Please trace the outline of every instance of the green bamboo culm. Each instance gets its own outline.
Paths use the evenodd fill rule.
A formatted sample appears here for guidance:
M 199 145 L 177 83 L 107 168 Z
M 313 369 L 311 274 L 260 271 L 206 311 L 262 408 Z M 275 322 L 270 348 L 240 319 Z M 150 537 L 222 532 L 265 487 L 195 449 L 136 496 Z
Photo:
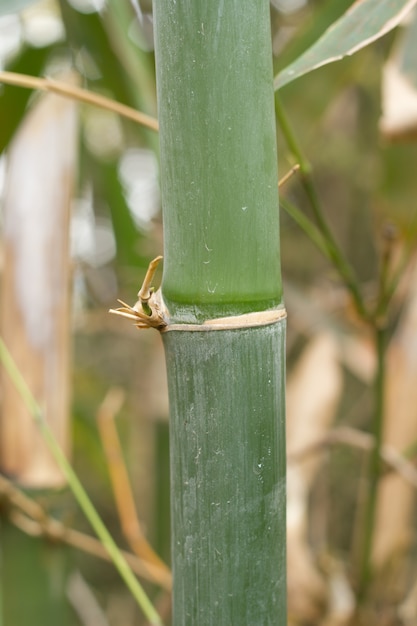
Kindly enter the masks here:
M 172 318 L 183 321 L 204 321 L 208 314 L 212 317 L 273 307 L 281 303 L 281 286 L 278 237 L 279 229 L 273 88 L 271 80 L 272 60 L 268 2 L 264 0 L 211 0 L 158 0 L 154 5 L 161 158 L 161 180 L 164 210 L 164 263 L 163 294 Z
M 154 2 L 155 48 L 160 129 L 161 177 L 164 228 L 164 266 L 162 294 L 169 313 L 169 324 L 162 334 L 166 353 L 171 419 L 170 427 L 173 588 L 173 626 L 286 625 L 284 361 L 285 337 L 279 255 L 279 222 L 269 0 L 159 0 Z M 222 325 L 213 327 L 213 318 L 224 318 Z M 261 312 L 255 320 L 249 313 Z

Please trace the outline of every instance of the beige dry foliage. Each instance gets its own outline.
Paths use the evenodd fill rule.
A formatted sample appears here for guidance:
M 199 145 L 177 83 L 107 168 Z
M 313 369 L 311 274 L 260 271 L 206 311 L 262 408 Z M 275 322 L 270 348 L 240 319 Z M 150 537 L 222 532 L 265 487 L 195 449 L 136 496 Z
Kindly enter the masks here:
M 380 121 L 380 130 L 384 136 L 391 140 L 415 139 L 417 136 L 417 90 L 401 71 L 399 65 L 398 58 L 396 57 L 387 62 L 383 70 L 382 97 L 383 114 Z
M 287 441 L 289 455 L 297 450 L 305 448 L 324 436 L 331 426 L 342 389 L 342 376 L 338 360 L 338 348 L 334 337 L 327 333 L 320 333 L 310 342 L 289 378 L 287 390 L 287 414 L 288 418 Z M 320 456 L 312 455 L 300 463 L 288 465 L 288 511 L 287 515 L 288 559 L 288 586 L 289 614 L 299 619 L 315 620 L 322 612 L 323 605 L 327 600 L 327 584 L 316 565 L 307 537 L 308 516 L 307 505 L 309 492 L 321 462 Z
M 416 140 L 417 136 L 417 94 L 415 68 L 410 61 L 415 55 L 415 38 L 417 14 L 416 9 L 404 20 L 404 30 L 398 38 L 389 57 L 384 66 L 382 77 L 382 115 L 380 121 L 380 129 L 383 136 L 392 141 Z
M 409 295 L 398 327 L 389 347 L 387 358 L 387 374 L 385 394 L 386 411 L 385 416 L 384 443 L 401 453 L 413 442 L 417 440 L 417 265 L 415 265 L 409 284 Z M 396 473 L 391 473 L 382 480 L 378 496 L 377 521 L 373 558 L 376 565 L 381 566 L 401 555 L 406 551 L 415 532 L 413 521 L 413 510 L 415 503 L 415 489 Z
M 61 447 L 68 452 L 70 447 L 69 436 L 69 316 L 70 302 L 69 211 L 77 154 L 77 107 L 75 103 L 57 95 L 49 94 L 38 99 L 25 118 L 14 138 L 7 157 L 7 181 L 3 209 L 4 260 L 2 282 L 1 313 L 1 331 L 7 346 L 21 373 L 42 410 Z M 0 424 L 0 468 L 27 486 L 46 488 L 63 484 L 63 478 L 23 401 L 10 379 L 4 375 L 2 382 L 3 403 Z

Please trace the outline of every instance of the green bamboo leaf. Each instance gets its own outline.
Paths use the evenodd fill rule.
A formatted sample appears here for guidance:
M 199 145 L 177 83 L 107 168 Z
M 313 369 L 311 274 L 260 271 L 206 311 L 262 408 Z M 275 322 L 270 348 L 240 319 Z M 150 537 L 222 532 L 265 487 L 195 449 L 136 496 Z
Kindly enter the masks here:
M 311 13 L 307 13 L 305 18 L 287 44 L 274 61 L 276 65 L 276 73 L 279 73 L 297 59 L 317 41 L 329 27 L 345 14 L 345 13 L 353 4 L 355 0 L 338 0 L 338 3 L 333 0 L 323 0 Z
M 356 52 L 384 35 L 397 26 L 400 22 L 416 4 L 417 0 L 357 0 L 349 10 L 327 30 L 319 40 L 295 61 L 277 75 L 273 84 L 276 90 L 291 82 L 297 78 L 322 66 L 339 60 Z
M 399 68 L 401 72 L 412 84 L 417 89 L 417 66 L 416 62 L 417 54 L 417 10 L 413 13 L 413 18 L 408 25 L 405 31 L 402 46 L 399 56 Z
M 39 0 L 0 0 L 0 15 L 13 14 L 19 12 Z

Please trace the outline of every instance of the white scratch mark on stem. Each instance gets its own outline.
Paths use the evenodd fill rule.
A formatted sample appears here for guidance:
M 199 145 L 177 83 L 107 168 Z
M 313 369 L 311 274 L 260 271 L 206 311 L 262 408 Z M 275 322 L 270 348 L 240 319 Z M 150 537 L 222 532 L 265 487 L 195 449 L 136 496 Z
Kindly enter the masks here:
M 211 287 L 208 282 L 207 284 L 207 289 L 209 293 L 214 294 L 217 288 L 218 284 L 217 282 L 214 287 Z

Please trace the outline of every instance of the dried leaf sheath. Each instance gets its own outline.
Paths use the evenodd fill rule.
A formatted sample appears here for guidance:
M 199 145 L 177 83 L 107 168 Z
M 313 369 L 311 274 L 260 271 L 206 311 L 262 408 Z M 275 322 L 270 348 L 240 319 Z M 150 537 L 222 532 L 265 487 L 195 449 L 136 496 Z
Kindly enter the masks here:
M 138 300 L 132 307 L 118 298 L 118 302 L 123 306 L 116 309 L 110 309 L 111 313 L 125 317 L 134 321 L 137 328 L 142 329 L 155 328 L 161 331 L 167 324 L 167 315 L 165 307 L 163 303 L 160 290 L 155 292 L 151 284 L 158 265 L 163 256 L 159 256 L 150 262 L 146 275 L 138 294 Z
M 149 314 L 144 311 L 142 302 L 139 299 L 132 307 L 118 298 L 118 302 L 123 306 L 116 309 L 110 309 L 111 313 L 125 317 L 134 321 L 137 328 L 142 329 L 154 328 L 160 330 L 161 330 L 167 325 L 167 321 L 164 315 L 160 298 L 160 291 L 154 293 L 150 300 L 151 314 Z

